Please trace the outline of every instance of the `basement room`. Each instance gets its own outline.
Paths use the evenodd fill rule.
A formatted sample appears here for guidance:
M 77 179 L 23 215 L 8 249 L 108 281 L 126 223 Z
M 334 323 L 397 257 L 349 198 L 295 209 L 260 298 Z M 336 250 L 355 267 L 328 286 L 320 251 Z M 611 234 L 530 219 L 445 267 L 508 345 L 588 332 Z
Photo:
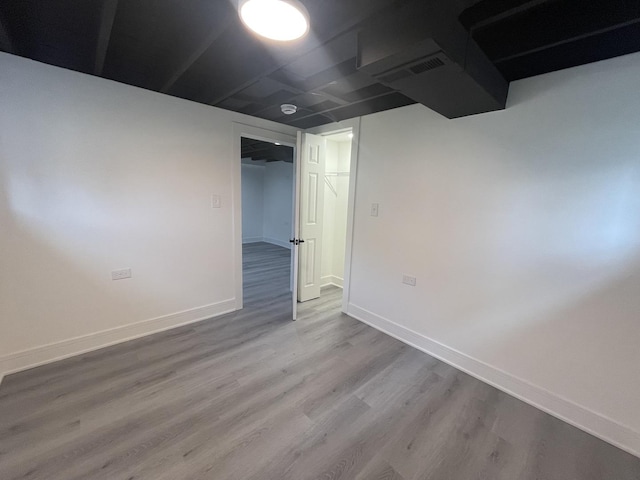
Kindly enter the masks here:
M 498 0 L 3 0 L 0 4 L 0 480 L 640 480 L 640 0 Z

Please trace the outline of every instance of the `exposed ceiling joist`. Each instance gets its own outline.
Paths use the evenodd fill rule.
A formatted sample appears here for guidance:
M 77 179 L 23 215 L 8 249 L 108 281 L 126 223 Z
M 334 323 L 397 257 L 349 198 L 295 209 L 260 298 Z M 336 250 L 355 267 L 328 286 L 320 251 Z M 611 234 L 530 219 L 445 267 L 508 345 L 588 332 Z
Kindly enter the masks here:
M 295 82 L 289 82 L 285 83 L 282 83 L 283 87 L 287 90 L 291 92 L 291 96 L 282 102 L 285 103 L 298 96 L 308 93 L 306 90 L 293 85 L 291 84 Z M 341 106 L 341 107 L 349 104 L 344 99 L 323 91 L 322 93 L 317 92 L 318 96 L 322 96 L 325 100 L 329 100 Z M 255 115 L 259 115 L 273 107 L 268 105 L 263 108 L 252 113 Z M 325 109 L 327 110 L 313 111 L 313 115 L 327 111 L 330 109 Z M 322 88 L 327 86 L 331 83 L 328 83 L 313 90 L 322 90 Z M 353 63 L 355 64 L 355 59 L 353 59 Z M 315 92 L 311 94 L 316 94 Z
M 466 18 L 462 17 L 460 21 L 464 24 L 471 21 L 475 22 L 467 26 L 471 31 L 482 28 L 488 27 L 494 24 L 516 15 L 523 14 L 532 9 L 550 1 L 551 0 L 527 0 L 522 3 L 514 5 L 506 10 L 498 11 L 494 14 L 480 20 L 473 20 L 473 15 Z
M 200 58 L 226 30 L 229 24 L 226 26 L 219 30 L 213 30 L 197 48 L 193 52 L 171 75 L 163 85 L 160 90 L 163 93 L 168 93 L 171 89 L 187 70 L 197 62 Z
M 316 115 L 325 115 L 331 118 L 334 114 L 346 106 L 344 105 L 340 105 L 335 107 L 324 109 L 316 111 L 311 111 L 308 113 L 304 113 L 300 115 L 295 117 L 296 121 L 303 120 L 312 117 Z M 354 106 L 359 104 L 369 102 L 389 95 L 398 94 L 392 91 L 391 92 L 387 91 L 378 95 L 374 95 L 360 101 L 353 102 L 348 105 L 350 106 Z M 341 121 L 338 119 L 334 119 L 334 121 Z
M 529 55 L 540 52 L 573 42 L 595 36 L 599 35 L 633 25 L 640 24 L 640 18 L 630 20 L 595 30 L 590 30 L 583 33 L 567 37 L 555 42 L 528 49 L 514 54 L 505 56 L 500 58 L 494 59 L 494 63 L 498 64 L 506 62 Z
M 254 161 L 264 161 L 271 162 L 276 161 L 293 162 L 293 150 L 291 147 L 278 145 L 272 143 L 243 137 L 241 140 L 241 158 L 250 158 Z
M 591 0 L 585 3 L 572 0 L 483 0 L 466 9 L 459 17 L 461 22 L 470 32 L 473 39 L 505 77 L 509 81 L 580 65 L 634 52 L 640 50 L 640 0 Z
M 640 17 L 640 0 L 595 0 L 588 2 L 577 2 L 569 0 L 546 0 L 537 4 L 535 9 L 530 2 L 521 5 L 522 8 L 527 7 L 526 14 L 515 16 L 504 16 L 500 22 L 492 24 L 491 28 L 480 28 L 481 23 L 471 24 L 474 39 L 484 47 L 487 54 L 494 62 L 503 61 L 580 39 L 624 27 L 637 22 Z M 473 9 L 482 7 L 486 2 L 482 2 Z
M 278 157 L 270 155 L 253 155 L 250 157 L 252 161 L 265 161 L 266 163 L 270 163 L 280 161 L 288 163 L 292 163 L 292 159 L 287 157 Z
M 258 82 L 263 78 L 276 72 L 289 63 L 301 58 L 312 50 L 314 50 L 311 48 L 295 56 L 292 56 L 286 59 L 287 60 L 282 59 L 278 62 L 273 64 L 273 67 L 267 70 L 256 71 L 248 80 L 229 89 L 222 94 L 216 94 L 216 96 L 212 98 L 207 102 L 211 105 L 216 105 L 225 101 L 226 100 Z
M 102 7 L 100 18 L 100 24 L 96 52 L 94 70 L 94 74 L 100 76 L 103 72 L 105 60 L 111 37 L 111 34 L 118 6 L 118 0 L 104 0 Z

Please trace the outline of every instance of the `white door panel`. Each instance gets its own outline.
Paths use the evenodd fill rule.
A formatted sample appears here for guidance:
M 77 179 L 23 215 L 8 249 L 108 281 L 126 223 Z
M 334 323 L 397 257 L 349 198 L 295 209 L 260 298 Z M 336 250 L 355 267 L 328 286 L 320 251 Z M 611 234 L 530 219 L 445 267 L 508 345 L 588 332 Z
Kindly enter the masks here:
M 324 199 L 323 181 L 325 172 L 325 140 L 320 136 L 303 133 L 301 137 L 301 144 L 299 151 L 300 190 L 299 195 L 300 202 L 299 211 L 299 262 L 298 301 L 303 302 L 320 296 L 321 278 L 322 226 Z
M 293 230 L 292 248 L 293 254 L 291 275 L 292 273 L 292 290 L 293 312 L 293 320 L 297 320 L 297 309 L 299 285 L 299 248 L 296 240 L 300 238 L 300 198 L 301 174 L 302 132 L 297 131 L 296 154 L 294 164 L 294 174 L 295 178 L 294 195 L 294 207 Z

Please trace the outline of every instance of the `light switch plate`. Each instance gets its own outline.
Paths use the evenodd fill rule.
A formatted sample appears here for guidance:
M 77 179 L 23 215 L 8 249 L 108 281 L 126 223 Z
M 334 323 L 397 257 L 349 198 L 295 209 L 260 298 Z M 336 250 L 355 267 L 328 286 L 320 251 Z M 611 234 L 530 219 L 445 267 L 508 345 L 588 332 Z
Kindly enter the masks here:
M 113 270 L 111 273 L 112 280 L 118 280 L 130 278 L 132 277 L 132 273 L 131 268 L 127 268 L 123 269 Z
M 371 206 L 371 216 L 376 217 L 378 216 L 379 210 L 379 204 L 377 203 L 372 203 Z
M 214 194 L 211 197 L 211 204 L 212 208 L 221 208 L 221 199 L 220 195 Z

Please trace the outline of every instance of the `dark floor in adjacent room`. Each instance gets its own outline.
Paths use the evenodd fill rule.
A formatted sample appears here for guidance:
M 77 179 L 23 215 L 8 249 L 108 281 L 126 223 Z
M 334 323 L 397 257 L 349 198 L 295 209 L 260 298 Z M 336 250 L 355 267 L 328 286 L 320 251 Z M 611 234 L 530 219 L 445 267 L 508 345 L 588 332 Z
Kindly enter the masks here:
M 289 250 L 263 243 L 245 245 L 245 310 L 8 376 L 0 388 L 0 479 L 92 480 L 231 479 L 237 480 L 374 479 L 387 480 L 440 479 L 640 480 L 640 460 L 340 313 L 341 290 L 334 287 L 324 290 L 320 299 L 302 304 L 298 322 L 290 321 Z

